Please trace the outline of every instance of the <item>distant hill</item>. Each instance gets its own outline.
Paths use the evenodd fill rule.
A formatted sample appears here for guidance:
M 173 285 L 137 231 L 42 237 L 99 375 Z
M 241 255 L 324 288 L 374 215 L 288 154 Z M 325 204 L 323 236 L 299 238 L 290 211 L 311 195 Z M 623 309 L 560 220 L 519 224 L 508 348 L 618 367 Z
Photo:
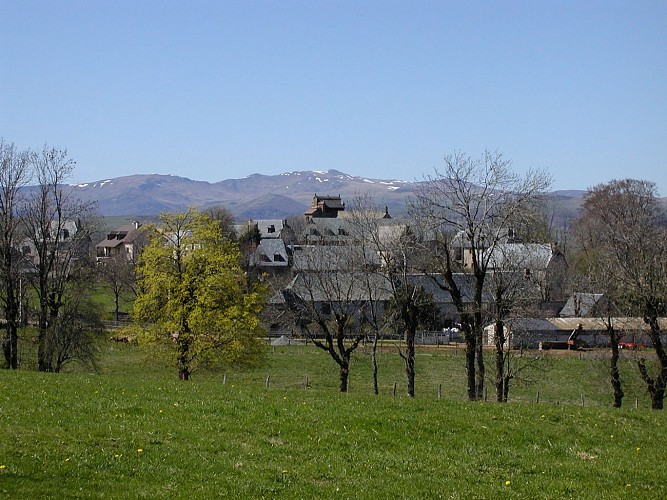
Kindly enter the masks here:
M 241 179 L 230 179 L 213 183 L 193 180 L 178 176 L 151 174 L 141 174 L 101 180 L 96 182 L 71 186 L 82 200 L 96 200 L 100 213 L 105 216 L 117 216 L 140 217 L 154 216 L 164 211 L 176 211 L 193 207 L 201 209 L 216 205 L 222 205 L 231 211 L 238 220 L 284 218 L 290 215 L 303 214 L 315 194 L 326 195 L 340 195 L 348 205 L 355 196 L 370 194 L 378 205 L 388 207 L 391 214 L 398 215 L 406 210 L 406 201 L 419 183 L 393 179 L 385 180 L 354 176 L 335 170 L 326 171 L 297 171 L 274 175 L 255 174 Z M 579 207 L 584 191 L 558 191 L 551 194 L 556 206 L 561 208 L 571 217 Z
M 354 196 L 370 193 L 379 205 L 387 205 L 391 211 L 398 213 L 404 209 L 406 197 L 412 193 L 414 183 L 398 180 L 382 180 L 353 176 L 334 170 L 328 172 L 316 171 L 291 172 L 275 175 L 254 174 L 245 178 L 225 180 L 213 183 L 198 181 L 172 175 L 142 174 L 113 178 L 72 186 L 78 197 L 84 200 L 96 200 L 101 214 L 107 216 L 131 215 L 144 216 L 156 215 L 163 211 L 173 211 L 186 209 L 190 207 L 203 208 L 215 205 L 225 206 L 239 219 L 280 218 L 305 212 L 315 194 L 341 195 L 348 204 Z

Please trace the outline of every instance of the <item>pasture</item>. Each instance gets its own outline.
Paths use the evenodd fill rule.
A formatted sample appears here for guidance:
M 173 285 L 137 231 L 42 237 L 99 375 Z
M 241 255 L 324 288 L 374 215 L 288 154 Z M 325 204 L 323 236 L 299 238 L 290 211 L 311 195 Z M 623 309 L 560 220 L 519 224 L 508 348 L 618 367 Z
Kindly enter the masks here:
M 178 382 L 174 368 L 149 363 L 138 347 L 105 341 L 102 345 L 99 373 L 86 373 L 74 367 L 62 374 L 41 374 L 26 367 L 16 372 L 0 371 L 0 496 L 11 498 L 471 498 L 667 498 L 667 472 L 664 467 L 666 413 L 652 411 L 628 357 L 622 364 L 627 396 L 622 410 L 612 409 L 603 353 L 550 356 L 535 385 L 512 388 L 510 404 L 465 401 L 462 350 L 457 348 L 419 349 L 417 359 L 417 398 L 406 398 L 402 361 L 393 347 L 385 347 L 380 357 L 380 396 L 372 395 L 368 349 L 361 348 L 354 357 L 349 394 L 337 393 L 337 368 L 327 355 L 311 346 L 270 347 L 263 366 L 241 371 L 231 369 L 195 373 L 190 382 Z

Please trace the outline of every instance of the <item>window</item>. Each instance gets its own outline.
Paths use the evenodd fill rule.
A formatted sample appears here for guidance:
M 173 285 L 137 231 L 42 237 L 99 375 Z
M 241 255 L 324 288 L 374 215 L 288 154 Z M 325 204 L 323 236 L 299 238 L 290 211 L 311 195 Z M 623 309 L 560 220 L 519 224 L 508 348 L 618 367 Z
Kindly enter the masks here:
M 267 233 L 272 234 L 270 233 L 275 233 L 276 230 L 274 225 L 269 225 L 267 229 Z

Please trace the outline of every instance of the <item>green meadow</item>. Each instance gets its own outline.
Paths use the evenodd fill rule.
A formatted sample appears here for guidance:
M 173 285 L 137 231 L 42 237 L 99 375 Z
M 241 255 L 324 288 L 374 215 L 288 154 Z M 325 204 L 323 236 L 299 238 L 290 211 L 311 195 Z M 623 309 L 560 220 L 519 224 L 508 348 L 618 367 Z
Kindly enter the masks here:
M 489 402 L 465 402 L 462 348 L 419 349 L 417 359 L 417 397 L 406 398 L 402 363 L 395 347 L 385 346 L 379 357 L 380 395 L 372 395 L 369 348 L 361 347 L 353 359 L 349 394 L 337 393 L 337 368 L 327 355 L 311 346 L 269 347 L 265 363 L 254 369 L 195 372 L 191 381 L 179 382 L 174 368 L 154 363 L 136 346 L 106 341 L 102 343 L 99 371 L 91 374 L 73 366 L 59 375 L 32 371 L 27 352 L 21 371 L 0 371 L 0 496 L 6 498 L 532 498 L 667 498 L 667 472 L 664 459 L 667 448 L 667 413 L 652 411 L 628 355 L 621 364 L 627 393 L 624 409 L 612 410 L 604 353 L 555 354 L 543 362 L 532 385 L 513 387 L 510 403 L 501 404 Z

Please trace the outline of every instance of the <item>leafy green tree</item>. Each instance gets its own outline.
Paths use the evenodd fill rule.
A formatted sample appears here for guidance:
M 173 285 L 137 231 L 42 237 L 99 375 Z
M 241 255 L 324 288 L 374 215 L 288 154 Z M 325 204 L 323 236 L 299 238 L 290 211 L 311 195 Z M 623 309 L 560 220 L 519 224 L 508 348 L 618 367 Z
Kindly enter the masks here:
M 208 216 L 195 210 L 173 214 L 163 213 L 160 218 L 161 225 L 150 229 L 149 243 L 142 252 L 138 264 L 138 288 L 134 308 L 134 316 L 141 329 L 139 337 L 141 343 L 167 348 L 177 366 L 180 380 L 188 380 L 196 366 L 230 363 L 251 363 L 260 360 L 263 350 L 259 335 L 262 331 L 259 316 L 265 301 L 264 286 L 260 283 L 250 286 L 240 264 L 241 256 L 238 247 L 224 235 L 219 224 Z

